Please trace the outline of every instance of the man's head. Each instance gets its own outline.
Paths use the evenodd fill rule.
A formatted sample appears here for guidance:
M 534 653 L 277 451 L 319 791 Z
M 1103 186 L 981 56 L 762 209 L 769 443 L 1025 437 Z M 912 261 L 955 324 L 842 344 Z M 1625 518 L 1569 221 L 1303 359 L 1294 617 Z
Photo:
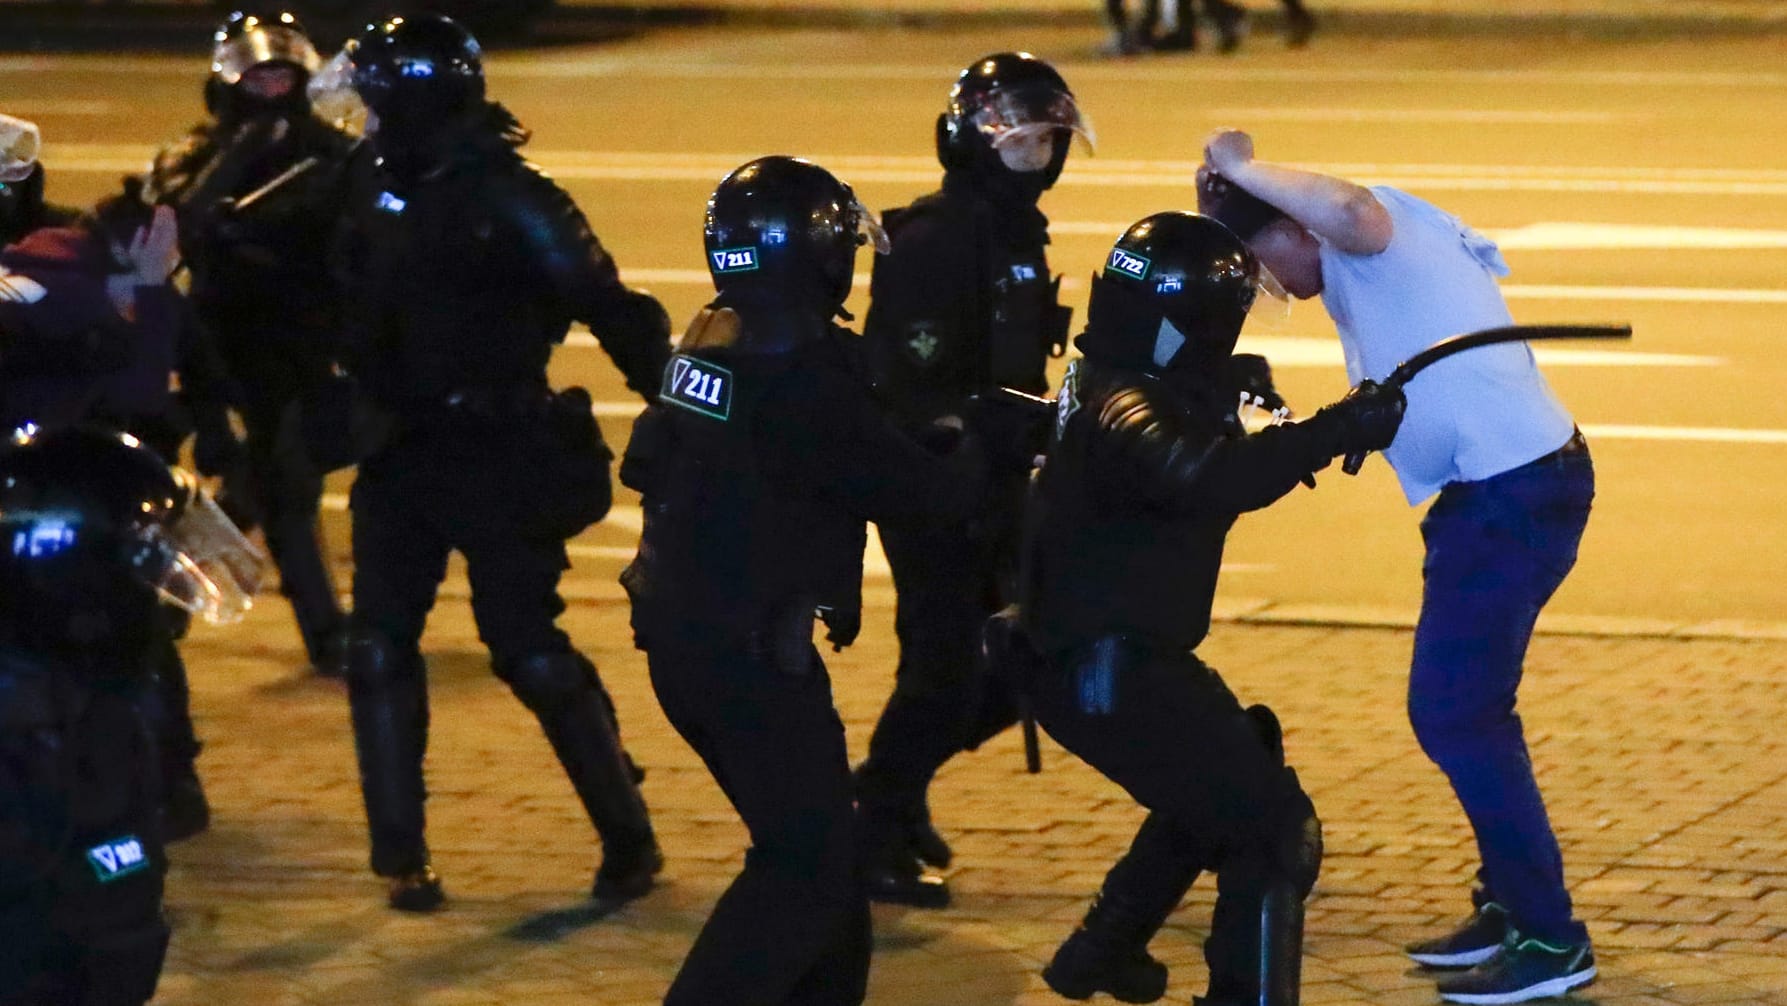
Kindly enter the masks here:
M 825 169 L 804 159 L 771 155 L 748 162 L 725 176 L 708 201 L 704 224 L 704 244 L 716 291 L 738 300 L 820 310 L 827 317 L 840 310 L 851 289 L 857 248 L 872 243 L 879 253 L 889 250 L 888 238 L 873 214 L 861 204 L 850 187 Z
M 1102 271 L 1093 280 L 1087 332 L 1078 339 L 1078 347 L 1091 360 L 1156 373 L 1169 371 L 1192 372 L 1212 377 L 1223 372 L 1257 293 L 1260 263 L 1231 230 L 1210 217 L 1181 211 L 1152 214 L 1130 226 L 1116 242 Z
M 1319 241 L 1307 229 L 1277 208 L 1206 168 L 1199 168 L 1197 175 L 1198 204 L 1200 211 L 1220 221 L 1245 242 L 1258 258 L 1262 266 L 1293 296 L 1303 300 L 1321 294 L 1323 287 Z
M 1077 136 L 1090 153 L 1094 140 L 1091 124 L 1082 114 L 1064 79 L 1047 63 L 1025 52 L 1004 52 L 983 57 L 963 70 L 950 93 L 948 106 L 937 123 L 938 158 L 947 171 L 964 173 L 1034 200 L 1058 179 L 1073 139 Z

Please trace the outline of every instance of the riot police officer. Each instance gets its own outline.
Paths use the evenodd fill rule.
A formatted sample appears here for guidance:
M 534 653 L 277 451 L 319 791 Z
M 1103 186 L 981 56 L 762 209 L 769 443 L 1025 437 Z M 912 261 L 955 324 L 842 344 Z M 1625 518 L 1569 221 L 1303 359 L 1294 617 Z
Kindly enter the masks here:
M 1225 535 L 1239 514 L 1271 504 L 1342 453 L 1383 449 L 1401 420 L 1401 392 L 1364 386 L 1305 421 L 1246 434 L 1237 420 L 1228 362 L 1254 295 L 1260 267 L 1241 241 L 1214 219 L 1169 211 L 1142 219 L 1121 235 L 1093 286 L 1088 324 L 1060 394 L 1055 435 L 1026 520 L 1023 626 L 1043 662 L 1027 686 L 1039 720 L 1055 739 L 1120 785 L 1151 811 L 1125 857 L 1114 867 L 1080 929 L 1065 942 L 1043 975 L 1054 990 L 1076 1000 L 1104 990 L 1127 1002 L 1153 1002 L 1166 988 L 1166 969 L 1147 955 L 1146 944 L 1202 869 L 1217 872 L 1220 891 L 1205 951 L 1211 974 L 1207 1004 L 1295 1003 L 1301 943 L 1301 904 L 1320 867 L 1320 831 L 1312 804 L 1285 762 L 1276 719 L 1264 705 L 1243 709 L 1221 679 L 1193 653 L 1207 632 Z
M 545 364 L 574 318 L 587 322 L 636 392 L 653 393 L 669 352 L 667 315 L 652 296 L 627 288 L 571 198 L 519 155 L 527 134 L 502 106 L 486 100 L 479 45 L 463 28 L 443 16 L 417 15 L 370 26 L 352 45 L 352 85 L 368 109 L 369 160 L 349 199 L 354 228 L 342 252 L 345 276 L 352 277 L 349 368 L 392 425 L 387 440 L 360 465 L 352 496 L 355 611 L 347 674 L 375 874 L 390 878 L 389 901 L 400 910 L 431 910 L 443 898 L 424 843 L 422 760 L 427 720 L 425 673 L 418 643 L 451 550 L 465 556 L 476 622 L 497 673 L 536 716 L 601 838 L 605 855 L 591 890 L 596 899 L 625 900 L 645 894 L 663 864 L 631 762 L 621 747 L 614 709 L 592 665 L 554 624 L 563 607 L 557 584 L 567 564 L 566 539 L 606 513 L 610 500 L 609 461 L 585 391 L 549 389 Z
M 895 250 L 875 263 L 865 338 L 879 389 L 905 422 L 915 427 L 963 412 L 969 396 L 999 385 L 1037 394 L 1047 390 L 1046 363 L 1065 349 L 1071 310 L 1060 305 L 1045 254 L 1047 223 L 1036 202 L 1057 181 L 1075 139 L 1090 149 L 1093 133 L 1065 82 L 1049 64 L 1028 54 L 1007 52 L 983 57 L 962 71 L 936 124 L 937 154 L 945 170 L 941 189 L 885 216 Z M 1026 473 L 1001 475 L 984 512 L 971 523 L 884 522 L 879 528 L 898 594 L 896 630 L 901 645 L 895 688 L 871 738 L 867 759 L 856 772 L 870 897 L 931 907 L 946 905 L 949 893 L 941 878 L 923 873 L 920 860 L 946 867 L 950 849 L 931 827 L 925 798 L 932 776 L 955 752 L 975 746 L 1016 721 L 1015 707 L 1006 693 L 982 674 L 977 662 L 978 628 L 987 616 L 1008 603 L 1015 533 Z
M 973 507 L 980 491 L 978 441 L 946 426 L 926 431 L 940 458 L 902 434 L 875 401 L 851 351 L 854 337 L 834 323 L 850 290 L 856 247 L 870 240 L 885 252 L 885 235 L 848 186 L 811 162 L 777 155 L 748 162 L 721 180 L 708 204 L 703 238 L 718 298 L 696 317 L 665 372 L 657 400 L 636 423 L 621 478 L 643 494 L 646 521 L 638 555 L 622 578 L 632 598 L 636 644 L 647 653 L 653 685 L 667 718 L 705 762 L 751 832 L 744 869 L 720 900 L 664 1000 L 670 1006 L 701 1004 L 860 1003 L 866 991 L 871 917 L 858 875 L 847 753 L 826 670 L 812 642 L 816 610 L 838 646 L 854 635 L 854 614 L 827 604 L 852 570 L 859 579 L 864 520 L 959 518 Z
M 341 170 L 352 144 L 350 137 L 312 115 L 305 85 L 320 59 L 301 25 L 290 12 L 264 16 L 237 11 L 217 29 L 204 98 L 211 117 L 154 158 L 150 182 L 152 196 L 179 211 L 183 257 L 191 272 L 190 297 L 201 322 L 210 330 L 240 391 L 246 453 L 245 480 L 229 479 L 231 511 L 262 526 L 312 667 L 337 675 L 344 655 L 346 623 L 319 537 L 318 514 L 324 478 L 306 454 L 298 432 L 298 402 L 327 378 L 339 321 L 339 296 L 328 269 L 328 248 L 341 214 Z M 194 459 L 207 474 L 239 474 L 234 439 L 200 436 Z
M 157 984 L 169 936 L 160 905 L 166 862 L 157 810 L 154 740 L 138 709 L 151 653 L 159 643 L 163 606 L 171 603 L 211 621 L 229 620 L 247 610 L 259 575 L 259 554 L 181 470 L 170 468 L 133 438 L 85 426 L 20 433 L 0 453 L 0 590 L 0 794 L 0 1002 L 10 1006 L 134 1006 L 150 999 Z

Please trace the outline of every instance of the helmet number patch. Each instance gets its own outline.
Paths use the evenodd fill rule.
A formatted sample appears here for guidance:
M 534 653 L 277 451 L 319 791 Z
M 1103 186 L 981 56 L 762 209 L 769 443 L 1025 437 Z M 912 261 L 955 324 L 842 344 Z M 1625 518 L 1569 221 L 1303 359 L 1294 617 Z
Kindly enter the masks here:
M 730 249 L 720 249 L 709 252 L 712 272 L 716 274 L 726 274 L 753 271 L 759 269 L 759 261 L 756 247 L 742 247 Z
M 729 419 L 734 380 L 730 371 L 709 361 L 675 353 L 666 366 L 659 396 L 659 401 L 723 421 Z
M 1106 272 L 1114 272 L 1139 281 L 1146 279 L 1152 265 L 1148 258 L 1131 253 L 1121 248 L 1113 248 L 1106 266 Z

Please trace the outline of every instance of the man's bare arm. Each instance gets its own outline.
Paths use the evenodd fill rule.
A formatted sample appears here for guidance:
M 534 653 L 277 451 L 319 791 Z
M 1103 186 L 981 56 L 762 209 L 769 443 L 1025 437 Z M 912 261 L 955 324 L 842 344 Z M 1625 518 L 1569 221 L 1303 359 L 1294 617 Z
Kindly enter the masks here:
M 1225 129 L 1213 133 L 1205 143 L 1205 167 L 1280 210 L 1319 237 L 1343 251 L 1355 254 L 1374 254 L 1388 247 L 1393 228 L 1389 213 L 1367 188 L 1342 178 L 1255 160 L 1251 136 L 1239 130 Z

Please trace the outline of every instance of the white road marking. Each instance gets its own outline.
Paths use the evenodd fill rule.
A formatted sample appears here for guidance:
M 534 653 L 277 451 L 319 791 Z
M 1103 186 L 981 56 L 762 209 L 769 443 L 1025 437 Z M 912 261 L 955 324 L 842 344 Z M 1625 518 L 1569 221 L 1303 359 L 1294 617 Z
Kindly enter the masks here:
M 1586 436 L 1596 439 L 1714 443 L 1787 445 L 1787 430 L 1704 427 L 1690 427 L 1602 424 L 1583 424 L 1582 428 Z
M 1764 250 L 1787 249 L 1787 230 L 1712 227 L 1638 225 L 1585 222 L 1548 221 L 1507 228 L 1485 228 L 1483 232 L 1507 251 L 1698 250 Z M 1093 236 L 1114 241 L 1129 225 L 1127 221 L 1052 221 L 1049 229 L 1052 236 Z
M 95 100 L 41 98 L 8 99 L 6 106 L 8 114 L 30 119 L 38 117 L 59 116 L 97 116 L 111 114 L 120 108 L 114 102 Z
M 1616 350 L 1582 349 L 1535 345 L 1534 352 L 1540 364 L 1550 366 L 1621 367 L 1710 367 L 1725 364 L 1723 357 Z M 1241 352 L 1257 353 L 1267 357 L 1275 367 L 1344 367 L 1344 357 L 1337 339 L 1281 336 L 1243 336 L 1236 349 Z
M 1635 225 L 1567 222 L 1540 222 L 1519 227 L 1489 230 L 1485 232 L 1505 250 L 1526 251 L 1530 250 L 1557 251 L 1635 249 L 1654 250 L 1734 250 L 1787 249 L 1787 230 L 1711 227 Z
M 1787 171 L 1740 169 L 1503 166 L 1497 165 L 1316 163 L 1303 166 L 1365 182 L 1432 191 L 1506 191 L 1787 196 Z M 588 151 L 540 149 L 529 153 L 555 177 L 566 179 L 646 182 L 698 182 L 709 186 L 756 154 Z M 1198 162 L 1186 160 L 1123 160 L 1103 158 L 1071 161 L 1060 183 L 1066 186 L 1179 189 L 1187 193 Z M 939 171 L 932 157 L 813 154 L 813 158 L 855 183 L 934 184 Z M 43 158 L 53 171 L 109 173 L 144 170 L 154 149 L 146 145 L 61 143 L 47 146 Z
M 1502 286 L 1503 295 L 1510 299 L 1601 302 L 1610 301 L 1746 304 L 1787 304 L 1787 289 L 1757 289 L 1702 287 L 1646 287 L 1628 286 L 1507 284 Z M 623 267 L 621 276 L 629 282 L 647 287 L 691 285 L 711 287 L 711 275 L 705 269 L 656 269 Z M 1086 289 L 1086 279 L 1071 273 L 1063 276 L 1062 291 L 1071 292 Z M 870 274 L 860 272 L 855 278 L 856 288 L 866 290 Z
M 1595 125 L 1618 124 L 1649 120 L 1650 116 L 1601 111 L 1441 108 L 1342 108 L 1330 106 L 1212 108 L 1205 113 L 1210 120 L 1243 122 L 1386 123 L 1568 125 Z
M 1317 66 L 1273 67 L 1215 63 L 1070 61 L 1056 63 L 1071 79 L 1180 84 L 1210 81 L 1304 85 L 1359 83 L 1534 86 L 1659 88 L 1674 91 L 1703 89 L 1770 90 L 1787 86 L 1787 73 L 1762 71 L 1503 69 L 1416 69 L 1388 65 L 1339 67 Z M 659 52 L 617 57 L 603 50 L 590 49 L 547 58 L 495 55 L 486 60 L 486 68 L 499 87 L 503 79 L 616 78 L 723 79 L 734 85 L 749 81 L 816 80 L 831 83 L 854 80 L 907 80 L 929 84 L 950 79 L 960 70 L 959 64 L 777 61 L 767 62 L 699 58 L 671 59 Z M 0 74 L 38 75 L 59 72 L 82 75 L 191 78 L 191 57 L 162 57 L 15 55 L 0 58 Z

